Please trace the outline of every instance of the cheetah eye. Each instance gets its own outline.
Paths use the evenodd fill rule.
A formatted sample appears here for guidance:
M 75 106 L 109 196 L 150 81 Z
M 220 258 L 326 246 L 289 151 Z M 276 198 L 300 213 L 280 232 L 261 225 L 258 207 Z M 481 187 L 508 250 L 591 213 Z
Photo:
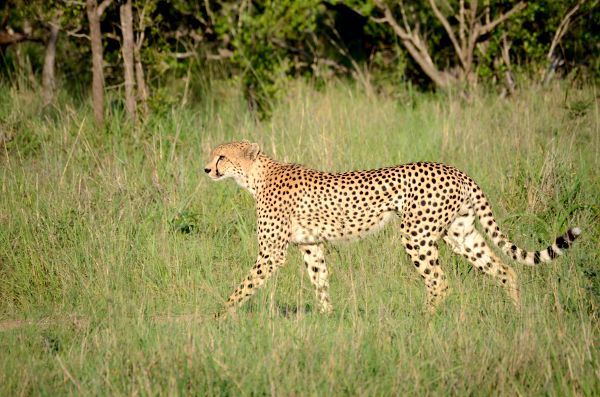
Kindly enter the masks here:
M 225 156 L 221 155 L 220 155 L 218 159 L 218 161 L 224 160 L 225 158 Z

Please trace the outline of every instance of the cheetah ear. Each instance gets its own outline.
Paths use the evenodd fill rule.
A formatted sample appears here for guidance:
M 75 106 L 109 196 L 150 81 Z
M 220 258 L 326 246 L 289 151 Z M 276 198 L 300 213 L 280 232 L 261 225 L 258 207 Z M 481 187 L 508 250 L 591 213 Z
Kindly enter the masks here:
M 256 143 L 251 143 L 246 150 L 246 155 L 252 160 L 256 160 L 257 157 L 260 152 L 260 148 L 258 144 Z

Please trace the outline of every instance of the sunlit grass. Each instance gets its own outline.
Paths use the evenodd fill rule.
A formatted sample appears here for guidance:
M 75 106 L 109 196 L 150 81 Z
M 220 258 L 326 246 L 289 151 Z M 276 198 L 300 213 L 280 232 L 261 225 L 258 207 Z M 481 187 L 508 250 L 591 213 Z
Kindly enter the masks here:
M 595 395 L 600 389 L 598 352 L 600 151 L 599 110 L 595 87 L 526 87 L 510 99 L 480 93 L 467 101 L 448 95 L 368 96 L 352 84 L 332 84 L 319 91 L 301 83 L 293 84 L 269 121 L 256 123 L 241 99 L 226 88 L 192 107 L 159 109 L 144 123 L 134 127 L 122 120 L 118 108 L 110 108 L 106 130 L 95 130 L 89 109 L 64 99 L 55 109 L 43 110 L 35 93 L 0 86 L 1 147 L 0 182 L 0 395 L 143 394 L 408 395 L 412 394 L 461 395 Z M 518 273 L 523 296 L 523 313 L 516 313 L 504 292 L 443 246 L 441 259 L 453 293 L 435 316 L 424 314 L 424 286 L 409 264 L 393 226 L 361 242 L 327 247 L 335 312 L 327 318 L 314 312 L 313 292 L 295 248 L 290 249 L 286 267 L 240 311 L 238 320 L 219 323 L 210 318 L 249 269 L 256 253 L 253 199 L 232 182 L 211 184 L 201 171 L 211 146 L 240 137 L 260 142 L 263 151 L 279 159 L 328 170 L 364 169 L 419 160 L 449 162 L 471 175 L 486 191 L 502 229 L 524 248 L 540 248 L 569 226 L 580 226 L 585 233 L 570 253 L 551 264 L 531 269 L 509 262 Z

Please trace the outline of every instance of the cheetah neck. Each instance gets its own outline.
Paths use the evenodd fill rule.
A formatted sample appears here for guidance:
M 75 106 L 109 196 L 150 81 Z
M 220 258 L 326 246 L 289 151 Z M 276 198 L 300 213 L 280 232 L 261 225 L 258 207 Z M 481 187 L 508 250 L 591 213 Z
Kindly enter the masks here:
M 236 182 L 243 188 L 250 192 L 255 197 L 262 189 L 266 179 L 266 171 L 274 168 L 274 166 L 281 164 L 262 153 L 257 156 L 257 158 L 250 166 L 244 175 L 236 178 Z

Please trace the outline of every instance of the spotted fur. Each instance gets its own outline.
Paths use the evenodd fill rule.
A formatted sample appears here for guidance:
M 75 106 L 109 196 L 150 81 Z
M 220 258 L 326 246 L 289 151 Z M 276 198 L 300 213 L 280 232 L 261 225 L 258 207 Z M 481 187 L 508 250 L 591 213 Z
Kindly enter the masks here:
M 515 272 L 494 253 L 475 226 L 475 220 L 478 219 L 489 239 L 507 255 L 518 262 L 529 265 L 550 261 L 563 253 L 581 233 L 579 228 L 570 229 L 545 250 L 528 252 L 519 248 L 500 231 L 485 195 L 477 184 L 466 174 L 451 166 L 434 163 L 414 163 L 372 170 L 340 173 L 327 173 L 306 168 L 300 165 L 280 163 L 263 154 L 256 143 L 241 141 L 221 145 L 214 149 L 204 171 L 215 181 L 231 177 L 254 196 L 256 201 L 257 229 L 259 249 L 255 265 L 229 298 L 226 305 L 227 310 L 232 312 L 258 289 L 284 263 L 289 243 L 298 245 L 303 253 L 305 266 L 315 290 L 320 311 L 329 313 L 332 309 L 329 294 L 328 270 L 325 263 L 323 246 L 325 242 L 359 239 L 382 228 L 388 221 L 397 216 L 401 218 L 400 228 L 402 242 L 416 269 L 424 280 L 427 291 L 427 306 L 432 312 L 448 293 L 447 279 L 438 261 L 438 241 L 442 240 L 479 270 L 495 278 L 506 290 L 516 306 L 520 305 L 519 289 Z

